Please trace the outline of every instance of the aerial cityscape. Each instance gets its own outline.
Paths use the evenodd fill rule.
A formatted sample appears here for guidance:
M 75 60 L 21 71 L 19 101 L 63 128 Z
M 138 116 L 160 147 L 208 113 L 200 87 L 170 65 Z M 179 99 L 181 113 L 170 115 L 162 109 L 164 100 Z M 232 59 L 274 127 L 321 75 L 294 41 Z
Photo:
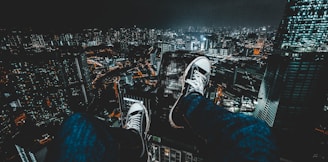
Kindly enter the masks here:
M 215 20 L 205 22 L 205 16 L 199 14 L 196 18 L 204 21 L 196 26 L 184 15 L 176 16 L 186 18 L 185 22 L 172 21 L 176 26 L 163 25 L 155 26 L 161 16 L 153 17 L 142 21 L 122 24 L 123 20 L 116 18 L 99 26 L 95 25 L 86 26 L 81 24 L 57 26 L 46 25 L 29 25 L 20 25 L 12 19 L 2 18 L 10 23 L 0 26 L 0 162 L 23 161 L 41 162 L 45 160 L 47 148 L 56 137 L 56 133 L 63 121 L 76 112 L 83 112 L 91 114 L 111 127 L 122 127 L 131 101 L 139 100 L 143 102 L 151 115 L 152 123 L 150 130 L 152 137 L 149 141 L 150 161 L 158 162 L 183 161 L 206 161 L 200 147 L 192 138 L 182 138 L 188 132 L 178 131 L 170 127 L 168 120 L 169 108 L 179 92 L 181 84 L 171 77 L 179 78 L 182 69 L 197 55 L 206 56 L 210 60 L 212 69 L 209 84 L 204 95 L 216 104 L 234 113 L 243 113 L 265 121 L 274 133 L 279 150 L 280 161 L 287 162 L 310 161 L 328 161 L 328 88 L 327 84 L 328 30 L 328 2 L 319 0 L 289 0 L 276 2 L 278 4 L 267 10 L 278 10 L 275 15 L 259 16 L 257 23 L 243 25 L 242 18 L 235 19 L 241 23 L 207 23 Z M 138 4 L 144 11 L 138 14 L 143 17 L 147 8 L 155 6 Z M 161 2 L 162 10 L 169 8 L 167 2 Z M 177 1 L 175 8 L 190 1 Z M 268 1 L 262 1 L 261 7 L 272 4 Z M 224 7 L 233 2 L 219 1 Z M 54 18 L 54 14 L 48 15 L 55 21 L 60 21 L 60 18 Z M 203 6 L 209 7 L 211 0 L 204 2 Z M 89 21 L 94 23 L 102 19 L 98 17 Z M 87 5 L 78 5 L 80 9 L 85 9 Z M 101 7 L 101 17 L 104 13 L 105 7 Z M 99 0 L 98 4 L 111 3 Z M 244 18 L 255 17 L 249 13 Z M 191 10 L 196 9 L 196 3 L 192 5 Z M 68 12 L 67 6 L 61 15 Z M 63 18 L 64 24 L 70 18 Z M 37 20 L 28 19 L 32 24 Z M 221 15 L 227 20 L 229 15 Z M 245 4 L 236 0 L 232 0 L 236 3 Z M 236 13 L 230 17 L 239 17 Z M 152 25 L 145 21 L 154 21 Z M 200 7 L 201 12 L 205 12 L 204 8 Z M 261 2 L 254 0 L 254 4 Z M 156 12 L 154 8 L 149 11 Z M 130 21 L 123 16 L 125 21 Z M 186 15 L 190 12 L 185 10 Z

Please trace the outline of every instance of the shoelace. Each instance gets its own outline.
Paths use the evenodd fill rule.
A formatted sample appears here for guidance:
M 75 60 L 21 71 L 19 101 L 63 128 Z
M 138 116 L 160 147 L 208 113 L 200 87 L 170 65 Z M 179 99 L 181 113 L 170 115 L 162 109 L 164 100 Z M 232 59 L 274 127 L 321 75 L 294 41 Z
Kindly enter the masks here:
M 203 93 L 204 85 L 205 83 L 207 78 L 206 77 L 206 76 L 201 73 L 197 70 L 194 70 L 194 75 L 193 73 L 192 79 L 187 79 L 186 82 L 187 83 L 191 85 L 190 93 L 191 92 L 196 92 L 194 91 L 201 93 L 203 95 L 204 91 Z
M 141 119 L 141 115 L 139 112 L 138 114 L 132 115 L 130 116 L 128 121 L 127 122 L 126 127 L 127 125 L 127 129 L 134 129 L 140 132 L 141 131 L 140 129 Z

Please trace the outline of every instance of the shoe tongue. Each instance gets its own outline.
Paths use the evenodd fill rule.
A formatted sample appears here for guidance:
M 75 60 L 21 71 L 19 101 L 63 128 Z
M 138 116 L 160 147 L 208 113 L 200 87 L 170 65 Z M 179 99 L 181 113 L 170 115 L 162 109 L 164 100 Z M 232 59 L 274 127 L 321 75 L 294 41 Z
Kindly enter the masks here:
M 139 113 L 139 111 L 134 111 L 136 112 L 132 112 L 131 115 L 135 115 Z
M 204 75 L 208 72 L 203 69 L 199 67 L 198 66 L 198 71 L 202 74 Z

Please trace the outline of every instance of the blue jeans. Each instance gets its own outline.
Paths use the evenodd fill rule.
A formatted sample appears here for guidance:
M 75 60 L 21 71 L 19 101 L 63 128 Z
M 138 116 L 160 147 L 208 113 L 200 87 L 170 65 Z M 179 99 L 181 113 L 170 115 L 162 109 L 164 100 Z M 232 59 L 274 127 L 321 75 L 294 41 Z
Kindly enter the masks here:
M 232 113 L 216 105 L 211 101 L 200 95 L 191 94 L 183 98 L 179 104 L 179 108 L 185 109 L 185 116 L 189 123 L 193 131 L 204 139 L 206 143 L 206 150 L 207 154 L 205 158 L 208 161 L 219 162 L 217 161 L 232 162 L 242 162 L 247 161 L 268 162 L 279 161 L 278 152 L 275 142 L 275 140 L 268 125 L 263 121 L 253 117 L 240 113 Z
M 76 113 L 65 120 L 54 140 L 48 148 L 48 151 L 46 161 L 59 162 L 100 162 L 132 161 L 141 160 L 140 156 L 142 144 L 141 139 L 138 133 L 131 130 L 120 128 L 110 127 L 101 121 L 89 115 L 80 113 Z
M 266 162 L 279 161 L 277 154 L 277 149 L 272 135 L 270 129 L 265 122 L 247 115 L 236 113 L 232 113 L 216 105 L 211 101 L 200 95 L 188 95 L 180 101 L 178 107 L 185 111 L 185 115 L 193 131 L 206 141 L 205 151 L 206 155 L 205 160 L 214 162 L 223 161 L 239 162 L 250 161 Z M 140 160 L 139 156 L 141 144 L 140 137 L 137 133 L 121 128 L 117 128 L 107 127 L 102 123 L 96 119 L 82 114 L 75 114 L 70 117 L 64 122 L 63 126 L 49 150 L 48 161 L 80 161 L 133 161 Z

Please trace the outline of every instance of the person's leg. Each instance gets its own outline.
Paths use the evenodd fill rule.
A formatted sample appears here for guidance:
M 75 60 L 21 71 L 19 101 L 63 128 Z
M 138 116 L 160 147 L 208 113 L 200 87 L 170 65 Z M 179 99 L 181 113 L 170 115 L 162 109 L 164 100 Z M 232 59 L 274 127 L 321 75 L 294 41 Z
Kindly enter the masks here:
M 145 111 L 143 106 L 136 104 L 131 106 L 128 116 L 126 128 L 116 128 L 107 126 L 101 121 L 89 115 L 78 113 L 72 115 L 65 121 L 49 148 L 46 161 L 62 162 L 67 161 L 71 162 L 74 161 L 82 162 L 97 161 L 137 161 L 147 155 L 144 141 L 144 137 L 148 130 L 144 130 L 147 126 L 149 129 L 149 122 L 146 122 L 146 115 L 148 118 L 148 114 Z
M 60 162 L 77 161 L 85 162 L 90 161 L 118 161 L 119 157 L 119 146 L 118 141 L 115 140 L 113 136 L 108 130 L 110 129 L 103 123 L 94 119 L 90 116 L 80 113 L 76 113 L 71 116 L 66 120 L 64 122 L 62 126 L 51 145 L 49 146 L 46 161 Z
M 269 128 L 266 123 L 256 118 L 239 113 L 232 113 L 216 105 L 211 101 L 203 96 L 204 92 L 204 89 L 208 83 L 210 71 L 210 63 L 208 59 L 204 57 L 198 57 L 186 69 L 184 76 L 184 82 L 182 88 L 182 94 L 171 109 L 169 119 L 173 128 L 186 128 L 191 129 L 194 133 L 202 138 L 206 143 L 206 150 L 207 154 L 205 158 L 208 161 L 278 161 L 277 153 L 275 144 Z
M 181 100 L 178 106 L 185 109 L 184 114 L 185 121 L 188 121 L 188 127 L 194 132 L 205 140 L 207 145 L 208 157 L 213 161 L 220 161 L 218 160 L 229 161 L 278 161 L 277 153 L 277 149 L 273 138 L 270 129 L 265 122 L 250 116 L 240 113 L 232 113 L 216 105 L 211 101 L 203 96 L 198 94 L 189 94 Z

